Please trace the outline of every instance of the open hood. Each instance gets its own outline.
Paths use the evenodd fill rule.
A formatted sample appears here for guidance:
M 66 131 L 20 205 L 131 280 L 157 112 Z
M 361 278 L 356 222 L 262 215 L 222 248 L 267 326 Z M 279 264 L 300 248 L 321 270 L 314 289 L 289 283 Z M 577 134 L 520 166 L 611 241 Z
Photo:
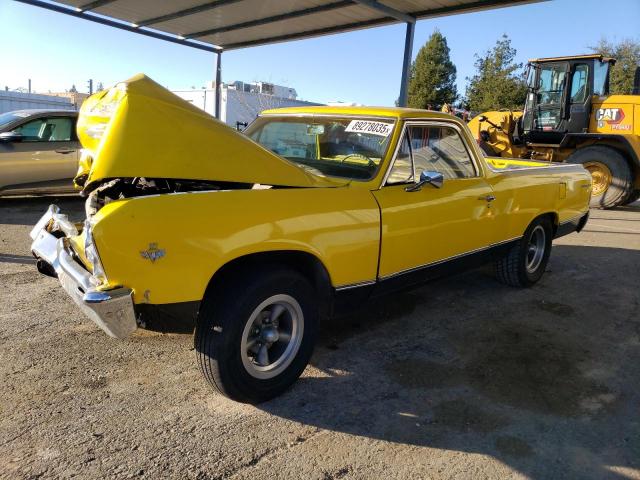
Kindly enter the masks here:
M 337 186 L 345 183 L 312 174 L 278 156 L 184 100 L 178 97 L 144 75 L 140 74 L 88 98 L 81 108 L 77 126 L 79 138 L 85 150 L 80 166 L 78 178 L 82 177 L 85 188 L 107 179 L 140 177 L 248 183 L 282 186 L 304 187 Z

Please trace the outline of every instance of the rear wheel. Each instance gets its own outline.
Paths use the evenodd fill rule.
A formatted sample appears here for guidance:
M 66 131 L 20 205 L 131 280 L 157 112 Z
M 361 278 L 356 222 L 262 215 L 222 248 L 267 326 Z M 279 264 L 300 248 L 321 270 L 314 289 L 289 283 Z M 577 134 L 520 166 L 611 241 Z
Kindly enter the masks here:
M 551 251 L 553 230 L 551 222 L 548 217 L 541 217 L 532 222 L 519 242 L 512 247 L 506 255 L 495 263 L 497 277 L 500 282 L 514 287 L 528 287 L 536 283 L 542 276 L 546 268 Z
M 623 155 L 611 148 L 603 146 L 590 146 L 578 150 L 568 158 L 567 163 L 581 164 L 589 171 L 592 177 L 592 193 L 589 207 L 606 209 L 625 204 L 633 191 L 633 179 L 631 169 Z
M 235 275 L 227 281 L 216 291 L 209 289 L 206 293 L 197 323 L 194 341 L 202 374 L 216 390 L 228 397 L 241 402 L 258 403 L 272 398 L 284 392 L 303 372 L 311 356 L 315 343 L 318 320 L 318 309 L 314 289 L 304 276 L 295 271 L 276 266 L 265 267 Z
M 631 204 L 640 199 L 640 189 L 634 191 L 624 204 L 625 205 Z

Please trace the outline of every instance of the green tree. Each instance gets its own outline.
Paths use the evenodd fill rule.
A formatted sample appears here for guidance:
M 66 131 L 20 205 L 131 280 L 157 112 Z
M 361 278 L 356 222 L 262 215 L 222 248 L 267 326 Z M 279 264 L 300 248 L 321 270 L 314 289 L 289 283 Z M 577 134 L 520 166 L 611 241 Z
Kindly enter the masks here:
M 496 43 L 494 47 L 486 52 L 483 56 L 475 55 L 476 60 L 474 65 L 477 73 L 471 78 L 467 77 L 466 102 L 471 110 L 478 112 L 503 109 L 522 109 L 525 102 L 527 91 L 526 83 L 521 75 L 522 63 L 515 63 L 516 49 L 511 46 L 511 41 L 507 35 L 503 35 Z
M 593 51 L 606 57 L 611 57 L 616 59 L 616 64 L 611 68 L 610 77 L 610 94 L 631 94 L 633 87 L 635 71 L 640 64 L 640 42 L 630 39 L 624 39 L 616 44 L 609 41 L 603 37 L 596 46 L 589 48 Z
M 450 50 L 446 38 L 436 29 L 419 51 L 412 65 L 408 90 L 408 107 L 426 109 L 430 104 L 433 108 L 446 102 L 452 104 L 458 96 L 455 84 L 456 76 L 456 68 L 449 58 Z

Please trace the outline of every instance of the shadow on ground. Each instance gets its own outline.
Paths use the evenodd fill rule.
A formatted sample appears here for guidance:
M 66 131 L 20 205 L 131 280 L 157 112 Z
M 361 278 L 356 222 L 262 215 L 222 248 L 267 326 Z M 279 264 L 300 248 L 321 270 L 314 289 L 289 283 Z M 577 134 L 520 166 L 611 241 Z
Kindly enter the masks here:
M 59 206 L 64 214 L 68 214 L 72 220 L 82 220 L 84 217 L 84 199 L 78 195 L 70 194 L 71 195 L 15 197 L 0 197 L 0 224 L 11 225 L 34 225 L 45 212 L 50 204 L 55 204 Z
M 434 283 L 414 291 L 375 302 L 357 314 L 323 324 L 321 341 L 312 362 L 320 374 L 302 378 L 291 393 L 259 407 L 271 414 L 333 431 L 399 443 L 490 455 L 532 478 L 625 478 L 624 469 L 640 469 L 640 425 L 638 415 L 640 400 L 640 303 L 638 291 L 640 251 L 557 245 L 545 279 L 532 289 L 521 290 L 500 286 L 485 269 Z

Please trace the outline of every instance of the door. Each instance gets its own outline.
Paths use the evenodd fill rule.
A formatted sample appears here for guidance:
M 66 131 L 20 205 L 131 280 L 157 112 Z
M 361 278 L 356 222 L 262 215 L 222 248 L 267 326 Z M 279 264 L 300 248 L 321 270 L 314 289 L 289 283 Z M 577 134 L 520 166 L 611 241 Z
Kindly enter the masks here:
M 72 189 L 71 179 L 75 176 L 78 166 L 78 152 L 79 146 L 75 133 L 75 117 L 67 116 L 51 116 L 29 120 L 12 130 L 22 135 L 21 141 L 8 143 L 3 143 L 0 152 L 0 164 L 3 172 L 2 185 L 20 188 L 30 187 L 67 186 Z
M 493 191 L 483 177 L 456 124 L 442 123 L 425 123 L 407 124 L 394 162 L 381 189 L 373 192 L 381 208 L 382 226 L 382 238 L 379 277 L 383 279 L 432 265 L 484 249 L 502 239 L 502 233 L 496 230 L 491 206 Z M 423 171 L 437 171 L 443 175 L 445 181 L 440 189 L 427 184 L 417 191 L 407 191 L 407 186 L 413 185 Z
M 544 64 L 540 67 L 539 74 L 537 97 L 537 107 L 534 113 L 534 130 L 545 132 L 557 131 L 562 119 L 567 68 L 567 63 L 561 63 L 559 64 Z
M 569 133 L 582 133 L 588 128 L 591 109 L 591 101 L 592 95 L 589 87 L 591 83 L 590 80 L 589 64 L 575 64 L 572 69 L 571 86 L 569 93 L 569 117 L 563 130 Z
M 565 62 L 559 63 L 545 63 L 532 70 L 537 72 L 537 80 L 533 91 L 528 93 L 523 120 L 524 134 L 528 141 L 532 143 L 541 143 L 556 144 L 560 142 L 564 136 L 562 129 L 565 112 L 566 95 L 569 64 Z

